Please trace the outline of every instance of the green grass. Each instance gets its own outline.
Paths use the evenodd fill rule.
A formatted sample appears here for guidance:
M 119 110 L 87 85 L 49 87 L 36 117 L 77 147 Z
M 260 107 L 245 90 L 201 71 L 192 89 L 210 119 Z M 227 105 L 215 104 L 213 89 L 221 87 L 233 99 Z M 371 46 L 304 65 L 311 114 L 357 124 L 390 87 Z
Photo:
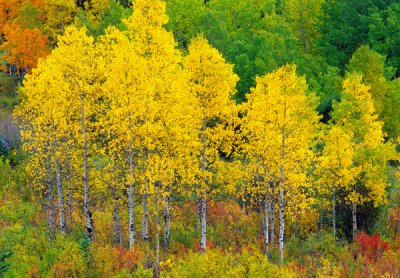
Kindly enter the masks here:
M 16 105 L 17 104 L 17 100 L 16 98 L 2 95 L 0 95 L 0 110 L 4 110 L 9 111 L 13 109 Z

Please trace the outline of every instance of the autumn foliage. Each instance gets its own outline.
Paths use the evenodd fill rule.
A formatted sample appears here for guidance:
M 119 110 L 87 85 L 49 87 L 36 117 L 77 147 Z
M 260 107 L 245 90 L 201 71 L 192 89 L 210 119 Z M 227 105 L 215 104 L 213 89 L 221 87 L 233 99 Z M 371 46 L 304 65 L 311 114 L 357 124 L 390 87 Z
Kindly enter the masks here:
M 400 112 L 400 62 L 397 70 L 391 53 L 379 53 L 376 45 L 363 45 L 356 51 L 340 44 L 347 52 L 335 62 L 320 49 L 336 52 L 327 45 L 325 23 L 333 19 L 330 13 L 348 3 L 373 12 L 370 3 L 380 2 L 382 6 L 394 1 L 314 0 L 0 0 L 0 215 L 0 277 L 360 277 L 400 277 L 400 195 L 399 178 Z M 400 21 L 400 12 L 378 10 L 372 18 L 362 17 L 370 30 Z M 15 129 L 15 146 L 6 140 Z M 384 20 L 396 14 L 399 21 Z M 5 124 L 1 121 L 3 112 L 8 116 Z M 10 121 L 16 122 L 14 130 L 8 127 Z
M 7 63 L 15 66 L 19 75 L 30 72 L 32 68 L 36 67 L 37 61 L 41 58 L 46 57 L 49 49 L 47 48 L 48 40 L 39 29 L 24 29 L 16 25 L 10 25 L 5 28 L 4 35 L 6 41 L 1 45 L 1 49 L 4 50 L 4 58 L 7 62 Z
M 376 261 L 381 258 L 384 252 L 389 250 L 389 244 L 385 241 L 382 240 L 380 236 L 376 234 L 372 235 L 368 235 L 364 232 L 359 232 L 356 238 L 356 241 L 359 246 L 359 248 L 358 252 L 368 260 L 371 261 Z

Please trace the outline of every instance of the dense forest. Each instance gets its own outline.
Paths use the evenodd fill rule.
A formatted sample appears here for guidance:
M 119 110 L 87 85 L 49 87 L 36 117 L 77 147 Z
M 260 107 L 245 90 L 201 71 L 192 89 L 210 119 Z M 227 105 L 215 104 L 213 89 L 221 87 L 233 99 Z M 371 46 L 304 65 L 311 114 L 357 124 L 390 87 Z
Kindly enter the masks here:
M 400 102 L 400 2 L 391 0 L 4 0 L 0 2 L 0 277 L 400 277 L 400 186 L 399 182 Z

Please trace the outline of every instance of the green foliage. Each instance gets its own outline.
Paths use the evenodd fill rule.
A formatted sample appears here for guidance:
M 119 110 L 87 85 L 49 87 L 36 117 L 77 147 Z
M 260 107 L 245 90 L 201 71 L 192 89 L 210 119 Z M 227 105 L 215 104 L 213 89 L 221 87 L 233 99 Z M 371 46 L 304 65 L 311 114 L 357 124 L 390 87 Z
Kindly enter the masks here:
M 13 254 L 11 251 L 0 250 L 0 277 L 3 277 L 4 275 L 9 269 L 11 265 L 10 263 L 6 262 L 6 259 L 10 258 Z
M 343 69 L 356 49 L 360 46 L 368 42 L 369 25 L 368 18 L 374 9 L 386 5 L 387 1 L 373 0 L 357 1 L 359 0 L 337 0 L 333 1 L 327 1 L 323 7 L 325 13 L 320 20 L 320 31 L 321 36 L 318 43 L 319 53 L 325 57 L 330 65 Z
M 391 4 L 386 7 L 376 7 L 371 10 L 370 16 L 366 19 L 369 28 L 368 37 L 368 41 L 374 50 L 387 57 L 387 64 L 395 70 L 397 76 L 399 76 L 400 60 L 400 52 L 397 46 L 400 44 L 400 3 L 393 1 L 385 1 Z
M 97 37 L 105 34 L 105 31 L 108 27 L 113 26 L 117 27 L 120 30 L 126 30 L 126 26 L 123 24 L 123 20 L 127 18 L 132 13 L 131 9 L 125 7 L 116 0 L 110 0 L 108 5 L 102 13 L 99 19 L 95 21 L 84 11 L 79 11 L 76 18 L 76 22 L 78 26 L 85 26 L 89 32 L 92 36 Z
M 11 97 L 15 96 L 15 83 L 16 81 L 14 76 L 11 76 L 3 72 L 0 72 L 0 97 Z
M 49 230 L 49 181 L 53 186 L 54 223 L 58 221 L 59 213 L 55 168 L 50 171 L 50 181 L 46 180 L 46 173 L 27 172 L 29 159 L 19 144 L 19 131 L 10 112 L 18 102 L 16 86 L 22 77 L 10 76 L 15 70 L 3 60 L 7 52 L 0 52 L 1 67 L 0 78 L 0 277 L 154 277 L 156 234 L 163 240 L 163 207 L 166 196 L 161 194 L 156 207 L 153 202 L 156 191 L 149 193 L 149 241 L 143 242 L 140 238 L 141 221 L 145 211 L 140 204 L 142 197 L 139 189 L 148 183 L 156 189 L 159 184 L 154 177 L 191 180 L 180 187 L 169 181 L 160 185 L 167 186 L 172 199 L 170 240 L 168 248 L 159 250 L 161 277 L 306 277 L 399 276 L 400 252 L 400 222 L 398 172 L 393 143 L 399 143 L 400 123 L 400 2 L 384 0 L 192 0 L 140 1 L 145 11 L 128 24 L 136 27 L 128 31 L 124 21 L 132 12 L 132 0 L 83 0 L 73 1 L 52 1 L 54 8 L 46 8 L 50 1 L 0 0 L 0 29 L 10 25 L 15 37 L 36 28 L 47 34 L 54 48 L 57 43 L 56 35 L 64 32 L 64 27 L 74 21 L 92 36 L 108 42 L 89 49 L 72 49 L 67 55 L 59 54 L 67 69 L 77 74 L 72 78 L 67 71 L 46 78 L 26 115 L 25 136 L 33 116 L 42 119 L 34 131 L 66 125 L 61 131 L 63 139 L 44 146 L 40 135 L 32 154 L 40 149 L 54 162 L 52 155 L 60 157 L 63 194 L 68 228 L 62 236 L 56 223 Z M 350 223 L 349 201 L 357 201 L 359 228 L 379 233 L 391 247 L 372 261 L 354 257 L 353 246 L 343 241 L 335 241 L 331 229 L 331 200 L 326 198 L 333 192 L 319 192 L 316 185 L 318 165 L 308 147 L 296 154 L 290 153 L 305 146 L 296 138 L 292 140 L 298 145 L 287 148 L 285 161 L 301 161 L 303 155 L 310 163 L 301 176 L 293 176 L 295 167 L 285 167 L 288 190 L 285 194 L 285 204 L 289 208 L 285 216 L 286 265 L 277 265 L 278 210 L 275 215 L 275 226 L 269 231 L 275 233 L 275 244 L 270 243 L 268 256 L 261 253 L 264 242 L 261 220 L 264 216 L 263 202 L 253 185 L 229 168 L 224 177 L 243 193 L 238 201 L 225 186 L 226 181 L 214 179 L 209 191 L 219 191 L 207 201 L 207 253 L 201 254 L 193 253 L 199 250 L 200 225 L 192 179 L 200 173 L 186 173 L 187 169 L 178 174 L 166 161 L 157 162 L 159 168 L 147 169 L 144 162 L 164 147 L 175 161 L 185 160 L 176 152 L 190 134 L 167 137 L 181 119 L 169 117 L 172 113 L 190 118 L 192 112 L 183 105 L 170 106 L 169 92 L 177 90 L 184 92 L 176 99 L 183 99 L 205 78 L 200 72 L 189 89 L 186 74 L 172 38 L 162 27 L 167 19 L 161 14 L 165 3 L 170 21 L 165 27 L 174 35 L 176 45 L 186 57 L 191 40 L 200 34 L 232 65 L 240 80 L 237 84 L 236 102 L 246 102 L 246 95 L 254 87 L 256 78 L 271 72 L 286 64 L 296 64 L 299 75 L 303 75 L 309 87 L 303 90 L 306 95 L 316 94 L 319 98 L 318 107 L 323 122 L 342 127 L 347 135 L 353 139 L 357 155 L 350 163 L 361 168 L 355 187 L 343 188 L 343 184 L 337 184 L 337 218 L 338 234 L 344 239 Z M 133 249 L 128 248 L 127 169 L 109 170 L 110 175 L 102 173 L 110 161 L 110 149 L 103 148 L 118 132 L 125 134 L 122 123 L 132 113 L 142 113 L 130 123 L 141 126 L 129 136 L 145 133 L 145 118 L 157 109 L 156 121 L 161 123 L 151 136 L 130 143 L 148 140 L 159 145 L 143 148 L 143 155 L 133 151 L 133 160 L 140 163 L 133 167 L 135 245 Z M 73 91 L 82 84 L 73 82 L 85 71 L 87 76 L 83 90 L 90 88 L 92 95 L 84 97 L 88 107 L 95 104 L 102 108 L 86 116 L 89 123 L 91 166 L 90 202 L 95 231 L 93 241 L 84 235 L 84 227 L 81 160 L 82 151 L 70 151 L 83 140 L 80 135 L 67 142 L 62 141 L 80 128 L 80 113 L 72 104 L 63 106 L 72 96 L 67 92 L 60 102 L 62 92 Z M 245 120 L 249 115 L 243 110 L 233 111 L 235 128 L 230 136 L 250 141 L 251 136 L 242 134 Z M 228 79 L 218 77 L 222 72 L 218 69 L 208 74 L 211 80 L 203 90 L 219 92 Z M 124 92 L 115 96 L 117 108 L 128 103 L 135 108 L 126 112 L 107 113 L 114 108 L 105 95 L 115 91 Z M 131 147 L 126 138 L 115 142 L 120 164 L 127 163 L 126 152 Z M 223 144 L 238 150 L 226 163 L 235 161 L 234 155 L 242 155 L 243 164 L 248 163 L 249 156 L 236 141 L 232 146 L 222 137 Z M 38 76 L 45 70 L 55 74 L 60 63 L 48 63 L 49 58 L 32 72 Z M 114 244 L 114 206 L 118 204 L 121 242 Z M 100 58 L 97 66 L 89 65 L 94 59 L 75 61 L 71 54 L 81 55 L 84 51 L 93 51 L 92 57 Z M 156 108 L 139 103 L 142 96 L 147 100 L 162 99 L 163 106 Z M 264 160 L 279 165 L 281 152 L 273 150 Z M 298 221 L 296 204 L 317 206 L 304 212 Z M 134 60 L 132 69 L 126 67 L 136 51 L 141 52 L 145 62 Z M 278 102 L 255 116 L 257 121 L 280 106 Z M 278 145 L 278 132 L 259 146 L 263 151 L 269 143 Z M 316 133 L 311 142 L 326 148 L 326 140 Z M 291 133 L 296 133 L 301 111 L 295 113 Z M 51 153 L 48 147 L 61 142 L 67 146 Z M 112 130 L 101 120 L 108 117 L 116 122 Z M 225 150 L 214 146 L 216 157 L 225 157 Z M 55 124 L 49 115 L 64 111 Z M 274 91 L 275 84 L 265 83 L 265 90 Z M 323 219 L 320 230 L 316 232 L 317 218 Z M 225 108 L 216 103 L 210 113 Z M 149 13 L 149 4 L 156 3 L 158 8 Z M 333 166 L 333 160 L 325 155 L 326 165 Z M 76 39 L 72 37 L 63 44 L 74 45 Z M 342 154 L 337 163 L 342 166 L 346 159 Z M 217 99 L 212 96 L 203 104 L 208 105 Z M 300 192 L 297 196 L 290 191 L 297 186 Z M 332 173 L 332 180 L 338 181 L 338 173 Z M 141 72 L 145 67 L 144 74 L 152 77 L 144 80 Z M 54 76 L 63 82 L 53 85 Z M 289 77 L 278 77 L 278 81 L 286 82 Z M 279 169 L 269 173 L 275 179 Z M 69 214 L 69 196 L 73 212 Z M 38 166 L 43 168 L 43 161 L 37 161 Z M 221 119 L 212 119 L 212 126 Z M 196 142 L 188 153 L 193 154 Z M 295 185 L 296 177 L 303 181 Z M 300 103 L 296 98 L 290 105 Z M 162 74 L 167 69 L 172 75 Z M 114 200 L 113 185 L 117 192 Z M 278 204 L 274 196 L 275 210 Z
M 400 107 L 400 79 L 398 78 L 389 83 L 389 88 L 385 96 L 384 101 L 384 129 L 387 133 L 389 139 L 390 138 L 397 139 L 400 135 L 400 114 L 398 111 L 398 107 Z
M 288 63 L 293 63 L 301 54 L 300 44 L 292 32 L 288 23 L 275 13 L 274 2 L 269 0 L 257 1 L 250 4 L 247 0 L 215 0 L 206 5 L 200 0 L 170 0 L 168 12 L 170 19 L 169 28 L 173 31 L 177 40 L 185 49 L 190 39 L 199 33 L 203 33 L 207 40 L 223 54 L 227 61 L 235 65 L 234 71 L 241 77 L 237 87 L 238 92 L 235 98 L 240 102 L 245 100 L 245 95 L 255 83 L 255 77 L 272 71 L 278 67 Z
M 15 19 L 15 23 L 19 24 L 22 28 L 32 29 L 36 28 L 41 30 L 43 27 L 41 20 L 41 12 L 38 6 L 32 4 L 31 1 L 24 1 L 19 9 L 17 18 Z
M 388 86 L 385 77 L 385 58 L 379 54 L 375 52 L 370 50 L 369 46 L 362 46 L 353 53 L 351 58 L 347 67 L 349 72 L 356 72 L 362 74 L 365 85 L 370 86 L 369 91 L 373 99 L 374 103 L 374 107 L 377 113 L 381 115 L 385 112 L 383 108 L 384 104 L 384 99 L 388 89 Z

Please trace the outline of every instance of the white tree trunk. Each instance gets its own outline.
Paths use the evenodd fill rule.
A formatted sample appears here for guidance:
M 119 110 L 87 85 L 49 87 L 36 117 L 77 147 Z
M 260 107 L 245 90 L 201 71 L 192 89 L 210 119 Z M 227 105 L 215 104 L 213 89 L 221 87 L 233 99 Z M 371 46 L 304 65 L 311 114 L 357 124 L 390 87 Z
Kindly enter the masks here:
M 68 204 L 69 223 L 71 225 L 73 222 L 73 197 L 71 187 L 70 189 L 71 183 L 71 170 L 70 165 L 69 158 L 67 158 L 66 163 L 66 176 L 67 186 Z
M 88 143 L 86 129 L 85 118 L 85 114 L 82 96 L 80 96 L 81 106 L 81 129 L 84 141 L 83 142 L 83 151 L 84 161 L 83 166 L 84 170 L 83 174 L 84 192 L 84 210 L 86 221 L 86 227 L 87 235 L 90 241 L 92 240 L 93 229 L 93 225 L 92 216 L 90 209 L 89 194 L 89 164 L 88 160 L 89 156 L 88 151 Z
M 50 235 L 50 239 L 53 239 L 54 235 L 54 209 L 53 190 L 53 185 L 51 175 L 51 166 L 49 158 L 46 163 L 47 181 L 48 198 L 49 204 L 49 221 L 48 223 Z
M 280 256 L 281 264 L 283 264 L 284 258 L 284 254 L 283 250 L 284 246 L 284 227 L 285 223 L 284 218 L 284 182 L 285 178 L 284 171 L 285 147 L 285 130 L 286 129 L 282 128 L 281 149 L 281 157 L 280 176 L 279 193 L 280 191 L 279 214 L 280 221 L 279 238 L 279 252 Z
M 284 192 L 282 187 L 280 190 L 280 197 L 279 216 L 280 220 L 279 239 L 279 251 L 281 263 L 283 263 L 284 257 L 283 251 L 284 245 L 284 203 Z
M 356 202 L 353 201 L 352 204 L 352 230 L 353 242 L 357 241 L 356 240 L 357 232 L 357 215 Z
M 63 187 L 62 182 L 60 165 L 59 164 L 57 160 L 55 164 L 56 172 L 56 180 L 58 196 L 59 217 L 59 223 L 60 231 L 63 236 L 66 230 L 65 220 L 64 201 Z
M 133 187 L 132 183 L 129 184 L 128 197 L 129 216 L 129 248 L 132 249 L 134 245 L 134 208 L 133 191 Z
M 148 241 L 149 237 L 148 232 L 148 195 L 146 192 L 143 196 L 143 212 L 142 229 L 142 238 L 144 242 Z
M 270 202 L 268 196 L 268 194 L 266 194 L 265 198 L 264 209 L 265 213 L 264 218 L 264 238 L 265 252 L 267 256 L 269 252 L 269 226 L 270 208 Z
M 158 208 L 159 207 L 158 200 L 158 196 L 159 192 L 156 192 L 155 195 L 155 225 L 156 223 L 155 232 L 155 240 L 156 250 L 154 268 L 154 277 L 157 278 L 159 277 L 160 254 L 160 222 Z
M 132 249 L 134 245 L 134 207 L 133 186 L 133 180 L 134 170 L 133 157 L 132 150 L 130 150 L 129 153 L 129 165 L 130 177 L 132 180 L 129 184 L 128 194 L 128 198 L 129 218 L 129 248 Z
M 201 200 L 201 244 L 200 249 L 201 253 L 204 253 L 206 250 L 206 234 L 207 230 L 206 215 L 206 205 L 207 207 L 206 199 L 203 197 Z
M 203 253 L 206 251 L 206 241 L 207 225 L 206 221 L 207 205 L 204 195 L 201 198 L 201 235 L 200 252 Z M 201 164 L 203 177 L 205 177 L 206 167 L 206 159 L 207 139 L 206 135 L 207 123 L 207 119 L 203 119 L 202 138 L 202 145 L 203 143 L 202 153 Z M 205 179 L 203 182 L 203 186 L 204 186 L 208 183 Z M 203 190 L 208 190 L 205 188 L 203 188 Z

